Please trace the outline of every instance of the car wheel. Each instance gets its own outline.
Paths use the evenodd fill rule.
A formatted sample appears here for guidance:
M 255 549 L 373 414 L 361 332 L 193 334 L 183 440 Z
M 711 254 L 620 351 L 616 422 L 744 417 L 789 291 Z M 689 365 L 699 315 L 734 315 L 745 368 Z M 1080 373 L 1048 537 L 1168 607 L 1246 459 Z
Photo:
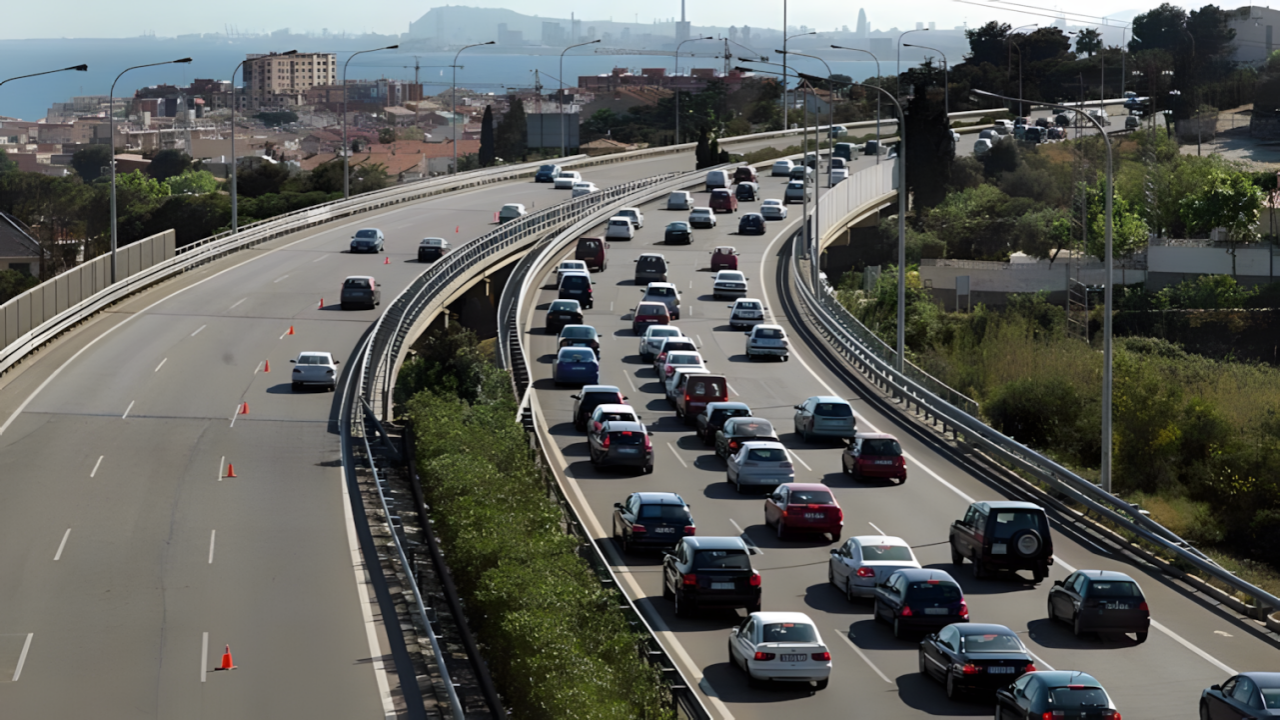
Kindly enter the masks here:
M 621 548 L 624 555 L 628 555 L 632 553 L 632 545 L 630 541 L 624 533 L 620 539 Z
M 780 517 L 776 524 L 776 530 L 777 538 L 780 540 L 784 539 L 786 531 L 784 522 Z
M 683 593 L 673 593 L 674 605 L 674 614 L 678 617 L 685 617 L 688 611 L 681 599 Z
M 653 470 L 654 469 L 652 464 L 648 465 L 646 465 L 643 470 L 644 475 L 645 474 L 652 474 Z
M 853 591 L 854 585 L 852 577 L 851 575 L 846 581 L 845 592 L 846 600 L 851 603 L 855 601 L 855 595 Z
M 739 494 L 743 494 L 743 489 L 741 484 L 739 480 L 735 477 L 730 481 L 734 483 L 736 492 Z
M 1047 601 L 1047 617 L 1050 622 L 1054 622 L 1058 620 L 1051 597 Z
M 829 678 L 823 679 L 816 682 L 815 687 L 816 691 L 820 690 L 824 690 L 828 687 L 829 683 Z
M 1212 720 L 1206 703 L 1202 701 L 1199 706 L 1199 716 L 1200 720 Z
M 850 470 L 846 459 L 842 455 L 841 466 L 842 474 L 847 476 L 851 476 L 852 474 Z
M 831 566 L 830 562 L 828 562 L 828 583 L 834 586 L 835 584 L 835 579 L 833 570 Z
M 926 660 L 923 650 L 918 651 L 918 670 L 920 674 L 929 677 L 930 675 L 927 669 Z
M 997 705 L 995 709 L 994 716 L 994 720 L 1004 720 L 1003 712 L 1001 707 Z
M 984 564 L 980 558 L 973 558 L 973 575 L 975 579 L 985 579 L 987 575 L 987 572 Z
M 1048 574 L 1042 569 L 1034 569 L 1033 572 L 1033 580 L 1035 584 L 1039 584 L 1045 580 Z
M 955 545 L 953 541 L 950 545 L 951 564 L 958 566 L 962 565 L 964 561 L 964 558 Z
M 893 634 L 896 639 L 902 639 L 904 634 L 900 624 L 900 619 L 895 617 L 893 621 Z
M 663 598 L 667 600 L 674 600 L 674 594 L 673 592 L 666 583 L 665 579 L 664 577 L 663 584 L 663 591 L 662 589 Z
M 1144 643 L 1147 639 L 1150 631 L 1142 631 L 1136 633 L 1136 640 L 1138 644 Z
M 959 693 L 954 684 L 954 676 L 949 670 L 946 678 L 945 689 L 946 695 L 949 700 L 955 700 Z
M 840 541 L 842 533 L 841 531 L 835 531 L 830 533 L 831 538 L 833 543 L 837 543 Z
M 1083 634 L 1083 631 L 1078 613 L 1073 619 L 1072 627 L 1074 636 L 1079 637 Z
M 873 621 L 878 622 L 883 622 L 881 611 L 881 605 L 877 597 L 873 602 Z

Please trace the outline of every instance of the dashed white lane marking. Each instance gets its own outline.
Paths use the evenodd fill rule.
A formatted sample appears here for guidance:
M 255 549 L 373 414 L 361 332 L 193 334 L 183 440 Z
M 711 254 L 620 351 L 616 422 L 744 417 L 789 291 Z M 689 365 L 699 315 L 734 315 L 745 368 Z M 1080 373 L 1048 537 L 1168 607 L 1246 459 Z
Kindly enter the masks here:
M 91 471 L 90 478 L 94 478 L 99 468 L 102 461 L 105 456 L 101 455 L 100 456 Z
M 26 660 L 33 637 L 33 633 L 28 633 L 21 651 L 16 668 L 12 677 L 12 681 L 15 682 L 19 680 L 22 670 Z
M 880 535 L 884 536 L 887 534 L 873 523 L 869 522 L 867 523 Z
M 636 386 L 629 375 L 624 375 L 624 379 L 625 378 L 632 389 L 632 391 L 638 393 Z
M 839 635 L 878 676 L 887 683 L 893 684 L 891 680 L 874 664 L 852 640 L 845 631 L 836 628 L 836 631 Z
M 613 312 L 614 308 L 614 302 L 611 301 L 610 304 L 610 312 Z
M 202 635 L 202 649 L 200 682 L 204 683 L 207 679 L 208 669 L 208 632 L 204 632 Z
M 667 445 L 675 456 L 678 461 L 686 468 L 688 468 L 688 464 L 685 462 L 676 449 L 670 442 L 666 442 Z
M 256 365 L 253 374 L 257 374 L 263 369 L 265 362 L 266 361 L 262 362 L 261 362 Z
M 212 564 L 214 557 L 215 544 L 216 534 L 216 530 L 211 530 L 210 546 L 209 549 L 208 564 Z
M 220 483 L 223 479 L 223 472 L 225 465 L 226 456 L 222 456 L 220 460 L 219 465 L 217 476 L 217 479 Z
M 283 338 L 287 336 L 290 332 L 286 329 L 278 339 L 283 340 Z
M 238 404 L 233 412 L 233 414 L 230 419 L 230 425 L 229 427 L 233 428 L 236 420 L 238 416 L 241 405 Z
M 59 560 L 63 552 L 72 528 L 68 528 L 65 533 L 59 545 L 54 558 L 55 562 Z
M 755 550 L 757 554 L 762 555 L 764 554 L 763 550 L 753 543 L 734 519 L 730 518 L 730 522 L 735 528 L 743 539 L 746 545 L 747 545 Z
M 327 258 L 329 256 L 326 254 L 322 255 L 321 255 L 311 262 L 313 263 L 321 261 Z
M 238 301 L 228 308 L 228 310 L 232 310 L 233 309 L 247 300 L 247 298 L 243 298 Z
M 126 418 L 134 405 L 136 401 L 130 401 L 129 405 L 122 416 L 122 420 Z
M 812 468 L 800 457 L 799 453 L 793 454 L 793 458 L 798 462 L 808 471 L 812 472 Z
M 207 325 L 202 325 L 192 333 L 191 333 L 190 337 L 193 337 L 200 333 L 201 331 L 207 327 Z
M 703 342 L 700 336 L 701 335 L 694 335 L 697 340 L 699 347 L 703 347 Z
M 290 276 L 287 274 L 285 274 L 273 280 L 273 284 L 281 281 L 285 279 Z
M 164 358 L 157 366 L 153 372 L 158 372 L 163 366 L 167 361 L 167 358 Z

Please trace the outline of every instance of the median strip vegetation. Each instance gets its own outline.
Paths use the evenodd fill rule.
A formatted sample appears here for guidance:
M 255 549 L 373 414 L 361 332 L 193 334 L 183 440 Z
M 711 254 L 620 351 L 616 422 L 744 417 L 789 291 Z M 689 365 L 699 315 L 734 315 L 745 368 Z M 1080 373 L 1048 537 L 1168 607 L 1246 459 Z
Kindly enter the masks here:
M 404 364 L 395 390 L 400 412 L 410 420 L 416 436 L 417 461 L 432 522 L 506 705 L 519 719 L 633 720 L 674 718 L 659 672 L 640 656 L 640 638 L 619 611 L 616 593 L 604 588 L 581 554 L 580 541 L 565 531 L 566 517 L 550 496 L 534 452 L 516 418 L 517 407 L 507 373 L 496 366 L 471 331 L 455 327 L 426 335 L 417 345 L 421 353 Z

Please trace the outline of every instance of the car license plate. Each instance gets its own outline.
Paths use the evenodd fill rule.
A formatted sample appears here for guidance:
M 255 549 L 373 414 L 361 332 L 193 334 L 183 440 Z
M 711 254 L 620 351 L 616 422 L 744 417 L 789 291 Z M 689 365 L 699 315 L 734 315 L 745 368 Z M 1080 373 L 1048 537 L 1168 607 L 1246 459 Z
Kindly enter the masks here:
M 1003 543 L 995 543 L 992 547 L 992 554 L 1000 555 L 1007 554 L 1007 544 Z
M 781 662 L 802 662 L 806 660 L 808 656 L 804 654 L 782 654 L 780 657 Z
M 1130 609 L 1129 603 L 1105 603 L 1103 607 L 1107 610 L 1126 610 Z
M 825 513 L 805 513 L 803 517 L 807 520 L 819 520 L 825 518 Z
M 880 459 L 876 460 L 876 465 L 889 465 L 893 464 L 893 461 L 889 459 Z
M 675 532 L 675 528 L 669 527 L 655 527 L 653 532 L 660 534 L 672 534 Z
M 1012 667 L 996 666 L 987 667 L 987 672 L 990 674 L 1015 674 L 1016 668 Z
M 949 614 L 949 608 L 934 608 L 925 608 L 923 612 L 927 615 L 944 615 Z
M 736 585 L 732 582 L 711 582 L 711 589 L 716 590 L 733 590 Z
M 619 451 L 624 454 L 636 454 L 639 450 L 635 448 L 620 448 Z

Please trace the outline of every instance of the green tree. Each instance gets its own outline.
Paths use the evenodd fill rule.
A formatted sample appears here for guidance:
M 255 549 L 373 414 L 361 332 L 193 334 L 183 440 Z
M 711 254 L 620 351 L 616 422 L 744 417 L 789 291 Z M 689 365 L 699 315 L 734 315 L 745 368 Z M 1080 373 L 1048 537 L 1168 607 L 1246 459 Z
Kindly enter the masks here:
M 1176 54 L 1185 51 L 1189 53 L 1188 40 L 1183 31 L 1187 20 L 1186 10 L 1166 2 L 1158 7 L 1136 16 L 1133 20 L 1129 52 L 1136 53 L 1143 50 L 1160 49 Z
M 495 136 L 494 119 L 491 105 L 486 105 L 482 120 L 479 153 L 479 163 L 481 167 L 489 167 L 494 164 L 496 155 L 495 146 Z
M 378 132 L 379 144 L 391 144 L 395 142 L 397 138 L 395 128 L 383 127 L 385 128 L 379 128 Z
M 1181 202 L 1181 213 L 1184 223 L 1194 232 L 1205 232 L 1219 227 L 1226 228 L 1232 256 L 1232 275 L 1236 275 L 1236 250 L 1238 245 L 1256 242 L 1259 238 L 1256 227 L 1263 202 L 1263 192 L 1242 172 L 1217 169 L 1207 179 L 1206 185 L 1196 194 L 1186 197 Z
M 1004 261 L 1015 248 L 1013 229 L 1016 218 L 1010 210 L 1010 198 L 993 185 L 984 184 L 977 187 L 952 193 L 930 212 L 925 222 L 926 228 L 947 245 L 947 258 Z
M 966 56 L 966 61 L 976 66 L 986 63 L 994 65 L 1001 65 L 1005 63 L 1007 55 L 1007 39 L 1012 28 L 1009 24 L 991 21 L 978 28 L 966 30 L 965 35 L 969 43 L 970 51 Z
M 251 167 L 240 167 L 237 172 L 237 194 L 242 197 L 255 197 L 280 192 L 289 176 L 288 170 L 281 164 L 266 162 L 260 162 Z
M 124 174 L 116 174 L 117 195 L 121 190 L 134 193 L 143 200 L 157 201 L 169 195 L 169 188 L 164 184 L 144 174 L 137 170 Z
M 144 224 L 141 233 L 145 236 L 173 229 L 176 236 L 176 245 L 180 247 L 204 239 L 229 226 L 230 222 L 230 197 L 220 194 L 211 193 L 200 195 L 179 195 L 169 198 L 153 212 Z
M 109 165 L 112 159 L 112 150 L 107 145 L 93 144 L 74 152 L 71 161 L 72 167 L 85 182 L 91 182 L 109 173 Z
M 173 149 L 166 149 L 159 152 L 153 157 L 147 169 L 147 175 L 159 181 L 163 181 L 169 178 L 181 175 L 192 167 L 192 159 L 184 151 Z
M 288 110 L 281 110 L 279 111 L 265 111 L 258 113 L 255 117 L 260 120 L 268 127 L 278 127 L 285 124 L 292 123 L 296 123 L 299 119 L 296 113 Z
M 14 297 L 39 284 L 39 279 L 29 274 L 7 268 L 0 271 L 0 304 L 7 302 Z
M 1149 232 L 1146 222 L 1124 197 L 1115 194 L 1112 203 L 1112 257 L 1129 257 L 1147 245 Z M 1101 178 L 1097 183 L 1087 189 L 1089 232 L 1087 252 L 1100 259 L 1105 259 L 1105 186 Z
M 170 194 L 176 195 L 193 194 L 197 195 L 215 192 L 219 186 L 217 179 L 210 172 L 202 170 L 188 170 L 178 176 L 171 177 L 163 183 L 168 187 Z
M 499 123 L 495 130 L 495 146 L 496 154 L 508 161 L 522 160 L 526 159 L 528 153 L 527 136 L 527 120 L 524 108 L 523 101 L 518 97 L 513 95 L 508 98 L 511 107 Z
M 1103 48 L 1103 41 L 1100 32 L 1093 28 L 1088 28 L 1078 33 L 1076 40 L 1076 52 L 1084 54 L 1091 57 Z
M 905 136 L 907 140 L 907 185 L 919 218 L 926 209 L 937 205 L 945 197 L 950 178 L 950 172 L 955 155 L 955 147 L 942 101 L 942 73 L 928 60 L 919 69 L 907 74 L 914 86 L 915 92 L 906 110 Z
M 2 174 L 16 170 L 17 170 L 17 163 L 9 159 L 6 152 L 3 148 L 0 148 L 0 174 Z

